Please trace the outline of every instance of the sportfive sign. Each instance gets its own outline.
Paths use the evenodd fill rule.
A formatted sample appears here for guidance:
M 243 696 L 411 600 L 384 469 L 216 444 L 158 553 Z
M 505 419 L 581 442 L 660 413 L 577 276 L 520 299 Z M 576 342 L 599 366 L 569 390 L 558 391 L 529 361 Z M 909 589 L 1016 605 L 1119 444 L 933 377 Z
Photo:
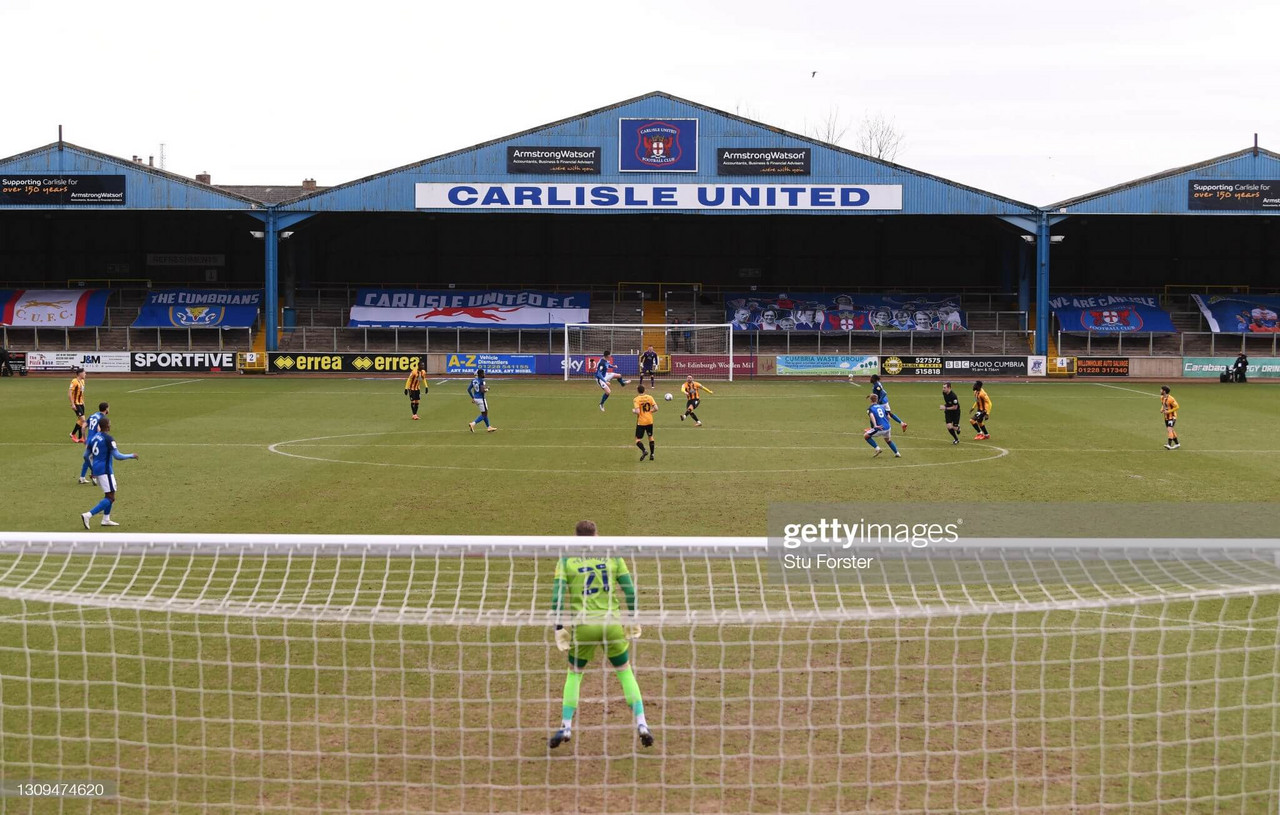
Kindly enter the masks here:
M 131 371 L 138 372 L 170 371 L 193 372 L 219 372 L 236 370 L 236 354 L 232 352 L 133 352 L 131 360 Z

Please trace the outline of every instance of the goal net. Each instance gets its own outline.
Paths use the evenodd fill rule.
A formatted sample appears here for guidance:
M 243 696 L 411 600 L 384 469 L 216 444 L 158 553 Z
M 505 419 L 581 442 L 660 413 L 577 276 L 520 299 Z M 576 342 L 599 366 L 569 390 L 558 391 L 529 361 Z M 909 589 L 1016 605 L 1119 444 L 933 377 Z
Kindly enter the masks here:
M 657 374 L 682 378 L 691 374 L 700 379 L 733 379 L 735 371 L 734 342 L 730 324 L 631 324 L 566 324 L 564 336 L 564 374 L 566 381 L 572 378 L 595 377 L 597 361 L 606 353 L 611 352 L 619 373 L 626 377 L 639 375 L 641 355 L 651 347 L 658 356 Z M 739 356 L 735 366 L 741 370 L 744 360 Z
M 1051 558 L 1012 550 L 931 561 L 923 571 L 889 555 L 860 582 L 784 579 L 764 539 L 593 539 L 592 552 L 625 556 L 635 580 L 642 636 L 630 644 L 631 663 L 657 744 L 643 748 L 613 670 L 599 652 L 586 669 L 571 742 L 551 751 L 546 741 L 559 723 L 567 662 L 554 643 L 550 605 L 556 560 L 581 549 L 575 538 L 364 538 L 357 536 L 7 535 L 0 542 L 0 738 L 4 780 L 87 780 L 115 784 L 117 797 L 92 811 L 499 813 L 582 812 L 906 813 L 1275 812 L 1280 801 L 1280 573 L 1272 550 L 1185 548 L 1055 552 Z

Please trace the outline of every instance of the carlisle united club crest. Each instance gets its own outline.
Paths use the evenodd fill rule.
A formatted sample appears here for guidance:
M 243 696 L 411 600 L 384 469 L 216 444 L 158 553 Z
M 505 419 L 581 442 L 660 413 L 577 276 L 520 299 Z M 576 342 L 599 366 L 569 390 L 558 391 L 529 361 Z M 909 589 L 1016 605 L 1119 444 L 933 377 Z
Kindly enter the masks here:
M 659 121 L 639 126 L 636 131 L 637 137 L 635 147 L 636 158 L 641 164 L 658 169 L 664 169 L 679 162 L 684 153 L 680 141 L 680 126 Z
M 189 307 L 174 307 L 170 309 L 170 318 L 173 325 L 183 327 L 206 327 L 221 324 L 225 311 L 222 306 L 191 306 Z
M 1102 332 L 1127 332 L 1140 330 L 1142 326 L 1142 319 L 1136 310 L 1127 308 L 1101 309 L 1082 312 L 1082 321 L 1087 330 Z

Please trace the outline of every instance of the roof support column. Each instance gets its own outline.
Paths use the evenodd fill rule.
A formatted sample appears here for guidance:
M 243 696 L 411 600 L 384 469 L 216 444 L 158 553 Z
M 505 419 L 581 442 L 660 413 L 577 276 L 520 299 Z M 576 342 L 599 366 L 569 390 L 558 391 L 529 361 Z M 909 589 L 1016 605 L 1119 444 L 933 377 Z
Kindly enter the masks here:
M 1036 355 L 1046 355 L 1048 350 L 1049 318 L 1050 245 L 1050 227 L 1049 214 L 1043 211 L 1038 217 L 1035 247 L 1036 251 L 1036 321 L 1034 346 Z
M 266 349 L 269 353 L 278 351 L 278 323 L 279 313 L 278 296 L 279 292 L 278 281 L 278 235 L 277 214 L 274 209 L 268 209 L 265 214 L 264 224 L 265 319 L 266 341 Z
M 264 242 L 264 273 L 266 350 L 270 352 L 278 351 L 279 327 L 279 240 L 292 234 L 287 231 L 297 224 L 311 217 L 314 213 L 304 213 L 280 212 L 273 208 L 268 208 L 264 211 L 248 213 L 253 217 L 263 222 L 264 228 L 261 233 L 254 232 L 254 237 L 261 237 Z M 289 296 L 292 303 L 292 291 Z

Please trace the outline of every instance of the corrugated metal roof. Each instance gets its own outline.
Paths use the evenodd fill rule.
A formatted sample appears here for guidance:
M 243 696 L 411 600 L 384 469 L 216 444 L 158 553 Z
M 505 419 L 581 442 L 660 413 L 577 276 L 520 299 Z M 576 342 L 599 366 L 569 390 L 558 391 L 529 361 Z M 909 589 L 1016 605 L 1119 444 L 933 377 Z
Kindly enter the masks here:
M 1065 209 L 1068 214 L 1189 214 L 1194 211 L 1188 207 L 1188 182 L 1195 179 L 1216 180 L 1280 180 L 1280 154 L 1261 148 L 1250 147 L 1236 152 L 1181 167 L 1171 169 L 1052 204 L 1044 209 L 1055 212 Z M 1198 215 L 1277 215 L 1280 211 L 1237 210 L 1231 211 L 1211 211 L 1195 210 Z
M 64 142 L 56 142 L 0 160 L 0 172 L 10 173 L 117 174 L 126 176 L 125 204 L 57 206 L 7 206 L 6 209 L 132 210 L 145 209 L 170 210 L 243 210 L 264 208 L 262 202 L 233 192 L 227 192 L 168 171 Z
M 272 205 L 295 199 L 310 192 L 330 189 L 330 187 L 318 187 L 308 188 L 301 185 L 230 185 L 218 184 L 213 186 L 228 193 Z
M 900 214 L 1028 214 L 1037 211 L 1033 205 L 968 186 L 660 92 L 653 92 L 588 112 L 356 180 L 286 202 L 282 208 L 291 210 L 368 211 L 414 211 L 413 184 L 419 182 L 507 181 L 505 147 L 514 144 L 547 144 L 601 147 L 602 173 L 591 176 L 592 183 L 635 183 L 661 176 L 672 181 L 672 174 L 620 173 L 617 168 L 618 117 L 625 116 L 699 118 L 700 150 L 705 153 L 698 174 L 682 174 L 689 182 L 717 178 L 712 158 L 714 147 L 812 147 L 811 173 L 803 183 L 902 184 L 904 204 Z M 532 182 L 545 176 L 524 176 Z

